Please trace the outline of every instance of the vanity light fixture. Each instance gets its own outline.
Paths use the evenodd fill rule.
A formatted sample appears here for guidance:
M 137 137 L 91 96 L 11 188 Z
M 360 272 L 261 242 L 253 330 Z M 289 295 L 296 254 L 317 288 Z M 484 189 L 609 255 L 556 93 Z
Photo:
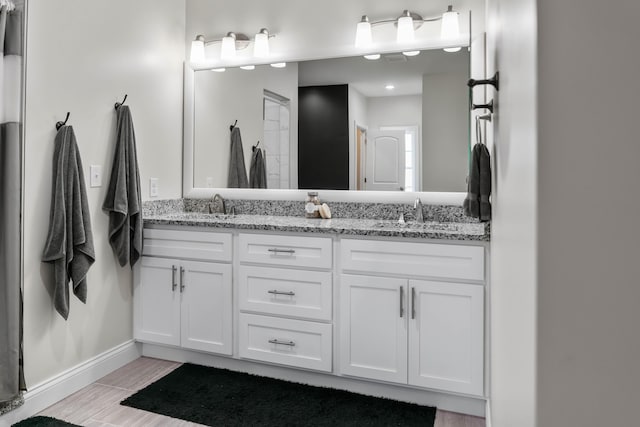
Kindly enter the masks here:
M 378 25 L 385 24 L 392 24 L 397 27 L 396 40 L 398 44 L 412 44 L 415 40 L 415 30 L 419 28 L 426 22 L 442 21 L 441 26 L 441 39 L 446 41 L 449 40 L 455 40 L 460 37 L 459 30 L 459 15 L 450 4 L 447 9 L 442 15 L 426 18 L 414 12 L 408 10 L 404 10 L 401 15 L 396 18 L 385 19 L 372 22 L 371 23 L 367 15 L 363 15 L 356 28 L 356 32 L 355 47 L 361 49 L 371 49 L 373 42 L 371 28 Z M 408 56 L 416 56 L 420 51 L 406 51 L 402 53 Z M 460 46 L 443 49 L 448 52 L 455 52 L 460 50 Z M 365 56 L 368 59 L 373 59 L 373 54 Z
M 201 63 L 206 62 L 205 46 L 216 43 L 221 43 L 220 59 L 225 60 L 236 58 L 236 52 L 245 49 L 253 42 L 254 46 L 253 52 L 253 56 L 257 58 L 263 58 L 268 57 L 270 52 L 269 45 L 269 39 L 276 36 L 270 33 L 266 28 L 262 28 L 255 36 L 253 40 L 243 33 L 232 32 L 228 32 L 224 37 L 206 41 L 204 35 L 197 35 L 191 45 L 190 59 L 191 63 Z

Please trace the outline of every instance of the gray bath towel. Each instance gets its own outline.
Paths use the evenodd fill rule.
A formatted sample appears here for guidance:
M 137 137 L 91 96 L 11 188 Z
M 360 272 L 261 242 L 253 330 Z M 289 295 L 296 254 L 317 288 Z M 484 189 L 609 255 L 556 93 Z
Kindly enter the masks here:
M 109 214 L 109 241 L 120 265 L 125 266 L 129 261 L 131 268 L 142 255 L 143 237 L 142 230 L 143 226 L 140 181 L 137 159 L 135 135 L 130 110 L 127 105 L 122 105 L 117 110 L 116 145 L 109 184 L 102 209 Z
M 69 314 L 69 280 L 73 285 L 73 293 L 85 304 L 88 292 L 86 278 L 89 268 L 96 261 L 82 164 L 72 126 L 62 126 L 56 135 L 53 161 L 52 192 L 49 229 L 43 254 L 42 261 L 54 264 L 54 283 L 53 296 L 55 308 L 62 317 L 67 319 Z
M 243 150 L 242 141 L 240 133 L 240 130 L 237 126 L 232 128 L 230 138 L 231 142 L 230 151 L 230 159 L 228 175 L 228 188 L 248 188 L 248 183 Z
M 478 143 L 473 148 L 471 166 L 468 185 L 468 194 L 464 201 L 463 206 L 466 215 L 473 217 L 478 218 L 482 221 L 489 221 L 491 218 L 491 206 L 490 202 L 491 188 L 491 176 L 490 155 L 488 149 L 484 144 Z
M 255 148 L 253 152 L 252 157 L 250 168 L 250 180 L 249 178 L 251 188 L 267 188 L 267 183 L 266 168 L 265 159 L 261 148 Z

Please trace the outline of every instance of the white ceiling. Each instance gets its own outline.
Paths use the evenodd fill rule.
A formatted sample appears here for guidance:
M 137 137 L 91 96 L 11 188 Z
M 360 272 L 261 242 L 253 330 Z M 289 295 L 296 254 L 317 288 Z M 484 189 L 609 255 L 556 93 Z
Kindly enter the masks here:
M 400 53 L 383 55 L 379 60 L 373 61 L 367 60 L 361 56 L 353 57 L 307 61 L 299 62 L 299 86 L 329 85 L 338 84 L 349 84 L 366 97 L 413 95 L 422 94 L 422 75 L 427 74 L 447 73 L 456 70 L 466 70 L 468 74 L 469 64 L 469 53 L 465 47 L 461 51 L 454 53 L 447 53 L 440 49 L 422 51 L 420 55 L 412 57 L 405 56 Z M 394 84 L 395 90 L 384 89 L 387 84 Z

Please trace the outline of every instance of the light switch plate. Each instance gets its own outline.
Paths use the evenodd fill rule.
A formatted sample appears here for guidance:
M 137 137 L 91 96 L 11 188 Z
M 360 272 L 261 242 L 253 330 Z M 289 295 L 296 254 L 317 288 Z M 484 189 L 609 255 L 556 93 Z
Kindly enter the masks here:
M 159 191 L 159 187 L 158 178 L 150 178 L 149 181 L 149 197 L 158 197 Z
M 90 168 L 90 187 L 101 187 L 102 185 L 102 167 L 99 165 L 91 165 Z

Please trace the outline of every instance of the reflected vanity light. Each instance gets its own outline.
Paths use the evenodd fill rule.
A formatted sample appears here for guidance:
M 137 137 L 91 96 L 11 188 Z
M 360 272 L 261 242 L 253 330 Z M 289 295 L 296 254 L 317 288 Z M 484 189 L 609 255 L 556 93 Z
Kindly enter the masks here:
M 428 18 L 424 18 L 419 14 L 406 10 L 403 11 L 401 15 L 396 18 L 383 19 L 378 21 L 370 22 L 367 15 L 363 15 L 356 27 L 355 47 L 361 49 L 369 49 L 373 46 L 372 29 L 373 26 L 384 24 L 392 24 L 397 27 L 396 40 L 397 44 L 412 44 L 415 40 L 415 30 L 419 28 L 426 22 L 442 21 L 441 26 L 441 32 L 440 36 L 442 40 L 455 40 L 460 37 L 459 26 L 459 15 L 450 4 L 446 11 L 441 15 Z M 460 50 L 460 46 L 443 49 L 448 52 L 455 52 Z M 408 56 L 414 56 L 416 51 L 408 51 L 403 53 Z
M 246 65 L 244 66 L 240 66 L 241 69 L 246 70 L 253 70 L 255 69 L 255 65 Z
M 214 68 L 212 69 L 211 70 L 211 71 L 216 72 L 225 72 L 226 70 L 226 68 Z
M 385 87 L 386 90 L 391 90 L 395 89 L 395 86 L 392 84 L 387 84 Z
M 271 67 L 278 68 L 284 68 L 286 67 L 286 63 L 284 62 L 280 62 L 278 63 L 274 63 L 270 64 Z
M 380 59 L 381 55 L 379 54 L 367 54 L 369 55 L 364 55 L 364 58 L 368 60 L 376 60 Z
M 237 51 L 246 49 L 253 42 L 253 57 L 258 58 L 266 58 L 270 55 L 269 39 L 275 37 L 275 34 L 270 34 L 266 28 L 262 28 L 259 32 L 255 34 L 253 40 L 244 34 L 235 32 L 228 32 L 224 37 L 206 41 L 204 35 L 197 35 L 191 45 L 190 62 L 194 64 L 203 63 L 207 61 L 205 53 L 205 46 L 216 43 L 221 43 L 220 55 L 220 59 L 227 60 L 235 58 Z
M 411 57 L 416 56 L 420 54 L 420 52 L 419 50 L 415 50 L 413 51 L 403 51 L 402 54 L 406 56 Z

